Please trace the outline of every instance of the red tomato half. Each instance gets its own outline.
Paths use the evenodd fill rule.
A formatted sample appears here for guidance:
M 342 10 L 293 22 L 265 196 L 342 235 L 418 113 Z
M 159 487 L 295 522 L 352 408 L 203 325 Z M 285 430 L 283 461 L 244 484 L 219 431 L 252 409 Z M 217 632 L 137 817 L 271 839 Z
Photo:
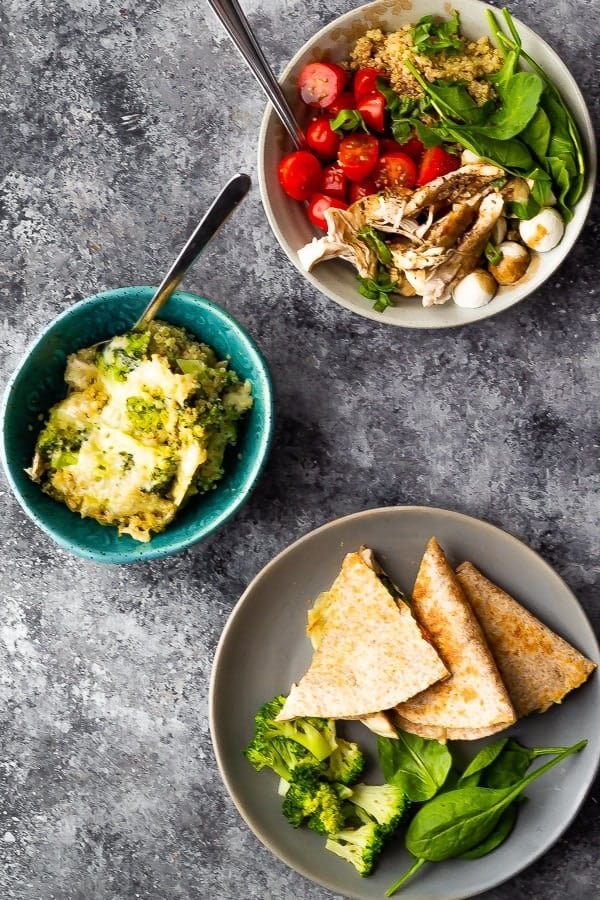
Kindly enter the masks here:
M 370 129 L 382 133 L 385 129 L 385 115 L 386 101 L 384 95 L 378 91 L 373 91 L 364 95 L 357 100 L 357 109 L 361 114 L 366 125 Z
M 300 150 L 288 154 L 280 161 L 278 169 L 278 176 L 280 184 L 286 194 L 298 201 L 308 200 L 320 187 L 321 175 L 321 166 L 318 159 L 311 152 Z
M 361 68 L 355 73 L 353 81 L 353 89 L 354 95 L 357 101 L 365 95 L 377 90 L 376 81 L 377 77 L 385 77 L 383 72 L 377 69 L 371 68 Z
M 373 176 L 378 189 L 393 188 L 397 187 L 412 188 L 415 184 L 417 176 L 417 164 L 406 154 L 401 152 L 387 153 L 380 157 L 373 172 Z
M 382 156 L 389 153 L 402 152 L 403 150 L 402 146 L 395 140 L 396 139 L 384 137 L 380 139 L 380 156 Z
M 358 182 L 350 182 L 348 189 L 348 201 L 351 204 L 364 197 L 377 193 L 378 189 L 374 179 L 370 176 L 363 180 Z
M 301 70 L 298 81 L 299 90 L 303 101 L 310 106 L 322 108 L 327 108 L 332 104 L 342 91 L 346 83 L 347 77 L 346 71 L 340 66 L 334 63 L 313 62 L 308 64 Z
M 327 231 L 328 227 L 324 214 L 326 210 L 330 208 L 347 209 L 347 203 L 321 193 L 315 193 L 311 199 L 308 208 L 308 216 L 311 222 L 322 230 Z
M 339 148 L 340 140 L 339 136 L 331 129 L 329 117 L 321 116 L 310 121 L 307 126 L 305 132 L 306 142 L 311 150 L 324 159 L 331 159 L 335 157 Z
M 348 181 L 339 164 L 330 164 L 324 168 L 322 172 L 321 189 L 322 193 L 342 201 L 346 200 Z
M 425 150 L 421 159 L 416 183 L 420 186 L 425 184 L 440 176 L 444 175 L 460 167 L 460 157 L 449 153 L 441 147 L 437 146 Z
M 342 138 L 338 154 L 338 162 L 347 178 L 353 181 L 361 181 L 369 175 L 376 164 L 379 152 L 379 142 L 375 136 L 364 132 L 356 132 Z
M 335 99 L 333 103 L 328 106 L 326 110 L 327 115 L 334 119 L 342 110 L 349 109 L 356 109 L 356 102 L 353 93 L 349 91 L 342 91 L 342 93 Z

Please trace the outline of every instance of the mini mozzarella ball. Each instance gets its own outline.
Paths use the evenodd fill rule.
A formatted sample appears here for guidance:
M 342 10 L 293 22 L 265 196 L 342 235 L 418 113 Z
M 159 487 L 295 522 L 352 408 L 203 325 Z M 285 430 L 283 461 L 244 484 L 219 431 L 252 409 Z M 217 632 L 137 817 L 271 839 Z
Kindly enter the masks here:
M 461 154 L 461 164 L 466 165 L 477 164 L 486 162 L 484 159 L 471 151 L 467 149 L 464 149 Z
M 500 216 L 496 221 L 493 227 L 490 237 L 490 242 L 496 246 L 502 243 L 506 238 L 508 227 L 507 220 L 504 216 Z
M 489 263 L 489 271 L 498 283 L 502 285 L 512 284 L 519 280 L 525 273 L 528 267 L 530 260 L 530 254 L 526 247 L 515 241 L 504 241 L 497 248 L 503 258 L 496 264 Z
M 490 272 L 484 269 L 479 268 L 474 270 L 462 279 L 455 287 L 453 291 L 453 299 L 456 305 L 465 308 L 478 308 L 486 305 L 492 300 L 496 293 L 497 288 L 497 284 Z
M 563 218 L 557 210 L 551 207 L 544 207 L 538 214 L 527 220 L 521 220 L 519 224 L 519 231 L 521 239 L 528 247 L 541 253 L 549 251 L 559 244 L 563 236 L 565 227 Z

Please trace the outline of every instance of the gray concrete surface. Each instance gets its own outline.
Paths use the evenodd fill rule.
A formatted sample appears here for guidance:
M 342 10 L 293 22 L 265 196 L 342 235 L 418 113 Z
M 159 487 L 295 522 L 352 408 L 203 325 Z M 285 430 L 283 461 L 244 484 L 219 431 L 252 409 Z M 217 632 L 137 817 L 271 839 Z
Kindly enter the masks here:
M 348 513 L 380 505 L 417 504 L 447 507 L 495 523 L 530 545 L 559 572 L 577 596 L 597 631 L 600 624 L 598 513 L 598 201 L 573 253 L 556 275 L 529 300 L 495 318 L 460 330 L 424 332 L 385 328 L 340 309 L 303 282 L 280 249 L 265 219 L 255 178 L 253 191 L 186 281 L 186 287 L 230 309 L 258 340 L 271 367 L 278 403 L 277 429 L 271 458 L 251 501 L 213 538 L 174 558 L 124 568 L 91 564 L 62 552 L 25 517 L 0 475 L 0 777 L 0 896 L 5 900 L 238 900 L 322 900 L 333 895 L 290 870 L 264 848 L 241 821 L 222 785 L 212 753 L 207 716 L 208 681 L 215 644 L 234 604 L 249 581 L 277 552 L 314 527 Z M 0 12 L 0 123 L 0 287 L 1 379 L 4 384 L 27 345 L 46 322 L 77 299 L 117 285 L 155 283 L 218 187 L 239 168 L 255 176 L 257 139 L 264 98 L 208 7 L 193 1 L 4 0 Z M 588 900 L 600 896 L 598 788 L 596 784 L 561 841 L 525 872 L 484 895 L 487 900 Z M 515 0 L 510 9 L 552 44 L 578 80 L 597 126 L 600 110 L 597 70 L 599 22 L 596 0 Z M 317 28 L 350 6 L 349 0 L 247 0 L 243 5 L 276 71 Z

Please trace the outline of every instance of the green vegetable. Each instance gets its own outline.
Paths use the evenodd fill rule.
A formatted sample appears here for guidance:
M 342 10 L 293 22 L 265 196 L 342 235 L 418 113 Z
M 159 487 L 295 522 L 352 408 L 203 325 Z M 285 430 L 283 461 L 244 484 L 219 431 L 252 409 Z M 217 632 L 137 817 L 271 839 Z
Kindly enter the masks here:
M 369 225 L 364 225 L 357 232 L 357 237 L 367 244 L 377 257 L 378 261 L 383 265 L 388 266 L 392 261 L 392 255 L 390 250 L 378 231 L 374 227 Z
M 485 842 L 491 841 L 496 847 L 508 834 L 512 826 L 507 811 L 520 797 L 523 791 L 534 781 L 570 755 L 580 751 L 588 743 L 585 739 L 569 747 L 562 749 L 555 757 L 531 773 L 504 787 L 464 786 L 435 796 L 419 809 L 409 825 L 406 835 L 406 847 L 415 859 L 408 871 L 386 891 L 386 896 L 392 896 L 426 861 L 440 861 L 461 856 L 479 848 L 478 853 L 485 849 Z
M 398 730 L 398 739 L 378 737 L 377 746 L 380 765 L 386 782 L 398 786 L 413 802 L 423 802 L 433 797 L 445 783 L 452 766 L 452 757 L 447 745 Z
M 361 876 L 365 877 L 371 874 L 382 850 L 383 838 L 380 828 L 375 822 L 371 821 L 361 825 L 357 828 L 346 828 L 335 834 L 328 837 L 325 844 L 325 849 L 329 850 L 353 865 Z
M 524 776 L 531 763 L 538 757 L 563 753 L 568 748 L 560 747 L 549 747 L 529 748 L 522 745 L 514 739 L 508 738 L 501 751 L 494 760 L 490 762 L 482 773 L 481 784 L 486 787 L 499 788 L 510 786 Z
M 486 745 L 480 750 L 460 776 L 457 782 L 457 787 L 472 786 L 479 784 L 482 772 L 492 764 L 503 751 L 508 741 L 508 737 L 501 737 Z
M 362 130 L 368 132 L 369 130 L 360 112 L 355 109 L 343 109 L 330 121 L 330 126 L 333 131 L 339 134 L 354 132 L 358 130 Z
M 436 23 L 433 15 L 425 15 L 416 23 L 412 30 L 413 48 L 415 52 L 431 55 L 443 50 L 450 54 L 457 54 L 463 52 L 463 41 L 458 37 L 459 27 L 459 12 L 454 11 L 451 19 L 440 23 Z
M 384 837 L 390 836 L 396 829 L 405 816 L 409 806 L 409 801 L 405 792 L 398 786 L 391 784 L 366 784 L 362 783 L 354 785 L 348 801 L 356 807 L 359 814 L 364 813 L 378 824 Z
M 276 721 L 277 716 L 283 708 L 286 698 L 281 694 L 266 702 L 257 712 L 254 719 L 255 728 L 254 741 L 259 739 L 264 744 L 281 738 L 299 745 L 319 762 L 328 758 L 336 746 L 336 733 L 335 722 L 329 719 L 315 718 L 299 718 L 288 721 Z
M 328 780 L 343 785 L 350 785 L 356 782 L 363 772 L 365 765 L 365 757 L 357 743 L 338 737 L 336 739 L 337 745 L 333 750 L 328 758 L 328 766 L 323 776 Z
M 391 293 L 397 292 L 398 288 L 398 283 L 391 280 L 386 270 L 383 266 L 379 265 L 377 276 L 372 278 L 357 276 L 357 280 L 359 285 L 358 289 L 360 294 L 369 299 L 374 300 L 373 309 L 378 312 L 382 312 L 387 308 L 393 306 L 394 302 L 390 296 Z
M 118 381 L 125 381 L 129 373 L 135 369 L 141 360 L 145 358 L 150 340 L 150 334 L 147 330 L 143 332 L 130 332 L 112 339 L 96 356 L 96 361 L 101 371 L 108 377 Z
M 282 802 L 282 812 L 286 819 L 296 828 L 306 823 L 310 829 L 322 834 L 334 834 L 344 828 L 346 819 L 343 799 L 338 794 L 334 785 L 320 779 L 318 769 L 312 771 L 292 773 L 292 779 L 288 786 Z

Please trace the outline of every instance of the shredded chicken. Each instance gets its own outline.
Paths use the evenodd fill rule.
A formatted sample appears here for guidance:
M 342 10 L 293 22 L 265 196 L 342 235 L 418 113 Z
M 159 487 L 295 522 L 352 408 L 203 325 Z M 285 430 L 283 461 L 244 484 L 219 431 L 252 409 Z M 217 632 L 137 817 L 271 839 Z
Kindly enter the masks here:
M 322 260 L 338 257 L 348 260 L 354 265 L 361 277 L 376 277 L 379 265 L 376 253 L 358 234 L 362 228 L 371 227 L 387 236 L 386 243 L 391 253 L 391 263 L 387 264 L 389 276 L 398 282 L 398 292 L 409 296 L 416 291 L 421 295 L 424 306 L 444 303 L 451 297 L 454 286 L 478 264 L 495 223 L 502 214 L 504 206 L 503 186 L 506 174 L 499 167 L 483 162 L 465 165 L 414 190 L 402 188 L 385 190 L 358 200 L 346 210 L 328 209 L 325 214 L 328 225 L 328 235 L 313 241 L 298 251 L 300 262 L 307 271 Z

